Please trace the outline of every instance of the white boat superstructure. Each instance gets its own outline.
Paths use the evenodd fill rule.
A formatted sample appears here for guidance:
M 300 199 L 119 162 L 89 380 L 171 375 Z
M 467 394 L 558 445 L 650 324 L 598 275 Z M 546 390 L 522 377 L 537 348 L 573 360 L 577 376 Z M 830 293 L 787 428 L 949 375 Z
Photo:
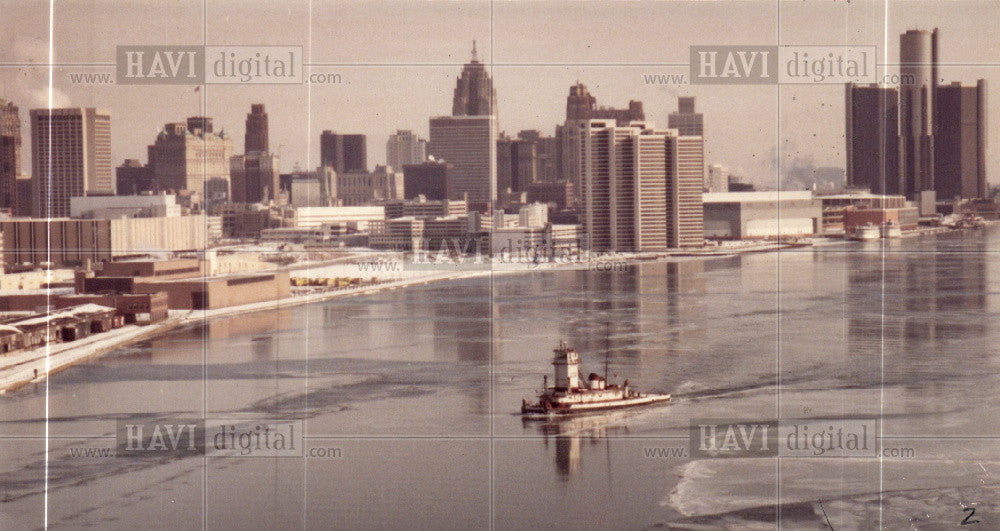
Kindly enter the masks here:
M 538 403 L 522 402 L 522 414 L 548 416 L 631 407 L 670 401 L 670 394 L 641 393 L 631 388 L 627 379 L 620 385 L 607 383 L 606 378 L 591 372 L 585 383 L 581 378 L 579 368 L 580 360 L 578 354 L 562 342 L 553 352 L 554 385 L 549 388 L 547 375 L 543 381 L 544 389 L 538 397 Z

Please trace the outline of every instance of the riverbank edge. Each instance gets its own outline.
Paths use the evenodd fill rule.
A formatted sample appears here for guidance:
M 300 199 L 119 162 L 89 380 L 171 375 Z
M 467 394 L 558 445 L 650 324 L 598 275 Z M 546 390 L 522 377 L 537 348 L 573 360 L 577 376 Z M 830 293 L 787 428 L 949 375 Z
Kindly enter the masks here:
M 728 248 L 720 247 L 694 251 L 681 251 L 630 255 L 590 262 L 546 263 L 531 267 L 491 268 L 452 271 L 406 279 L 391 280 L 370 285 L 319 293 L 298 295 L 276 300 L 209 310 L 173 311 L 171 316 L 163 322 L 139 326 L 122 333 L 109 332 L 107 337 L 93 336 L 99 339 L 79 344 L 58 344 L 57 348 L 66 345 L 55 352 L 43 353 L 47 348 L 36 349 L 36 358 L 0 368 L 0 396 L 28 384 L 42 382 L 49 376 L 77 364 L 140 341 L 147 340 L 179 327 L 213 319 L 316 303 L 343 297 L 365 295 L 448 280 L 458 280 L 498 275 L 592 269 L 597 264 L 611 262 L 629 265 L 720 259 L 746 254 L 772 252 L 800 248 L 802 244 L 769 243 Z M 808 247 L 836 245 L 847 240 L 820 238 Z M 320 263 L 291 268 L 296 270 L 320 268 L 332 265 L 346 265 L 338 262 Z M 912 236 L 949 231 L 918 232 Z

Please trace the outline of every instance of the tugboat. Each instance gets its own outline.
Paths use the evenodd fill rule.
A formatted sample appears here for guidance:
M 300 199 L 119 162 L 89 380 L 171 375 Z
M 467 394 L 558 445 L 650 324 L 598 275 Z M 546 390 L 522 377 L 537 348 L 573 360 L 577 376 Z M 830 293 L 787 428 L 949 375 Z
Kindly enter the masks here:
M 558 348 L 554 349 L 553 361 L 555 380 L 553 387 L 549 387 L 547 376 L 543 376 L 543 391 L 538 397 L 538 403 L 530 403 L 526 400 L 522 400 L 521 412 L 523 416 L 546 418 L 562 415 L 632 407 L 661 402 L 668 402 L 671 398 L 669 394 L 641 393 L 629 387 L 627 378 L 622 385 L 608 384 L 606 377 L 591 373 L 585 382 L 581 381 L 579 367 L 580 362 L 578 354 L 561 341 Z

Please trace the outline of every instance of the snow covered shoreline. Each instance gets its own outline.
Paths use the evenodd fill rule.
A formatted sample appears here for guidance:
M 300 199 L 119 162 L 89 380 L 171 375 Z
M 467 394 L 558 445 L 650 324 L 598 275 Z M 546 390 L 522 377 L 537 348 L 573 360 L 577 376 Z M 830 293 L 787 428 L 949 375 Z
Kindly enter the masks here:
M 599 264 L 618 263 L 629 265 L 654 262 L 666 262 L 713 259 L 751 252 L 768 252 L 778 250 L 784 246 L 762 243 L 758 244 L 714 248 L 699 252 L 641 254 L 624 254 L 583 262 L 523 264 L 476 262 L 471 258 L 464 263 L 442 265 L 437 268 L 415 269 L 402 267 L 389 270 L 372 270 L 371 263 L 403 263 L 403 255 L 396 253 L 380 253 L 367 262 L 349 263 L 310 264 L 305 269 L 301 265 L 291 270 L 293 277 L 333 277 L 337 276 L 374 277 L 378 279 L 377 283 L 328 291 L 295 295 L 287 298 L 210 310 L 171 310 L 169 319 L 156 323 L 145 325 L 131 325 L 68 343 L 56 343 L 34 350 L 11 353 L 0 357 L 0 395 L 26 384 L 42 382 L 47 376 L 72 365 L 103 354 L 114 349 L 164 333 L 174 328 L 210 319 L 308 304 L 343 297 L 369 294 L 433 282 L 482 277 L 493 275 L 581 269 L 597 269 Z

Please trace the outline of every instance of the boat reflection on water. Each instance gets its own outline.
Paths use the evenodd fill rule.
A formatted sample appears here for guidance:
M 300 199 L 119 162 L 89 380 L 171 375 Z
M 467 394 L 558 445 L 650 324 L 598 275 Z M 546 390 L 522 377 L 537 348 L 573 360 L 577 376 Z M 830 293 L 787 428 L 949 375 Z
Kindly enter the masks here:
M 610 475 L 610 437 L 628 435 L 628 419 L 637 415 L 638 411 L 611 411 L 607 412 L 582 414 L 545 420 L 521 419 L 525 429 L 535 428 L 543 437 L 546 453 L 550 445 L 550 439 L 554 439 L 556 469 L 561 479 L 567 481 L 580 472 L 582 444 L 585 440 L 592 445 L 598 445 L 603 441 L 606 447 L 608 472 Z

